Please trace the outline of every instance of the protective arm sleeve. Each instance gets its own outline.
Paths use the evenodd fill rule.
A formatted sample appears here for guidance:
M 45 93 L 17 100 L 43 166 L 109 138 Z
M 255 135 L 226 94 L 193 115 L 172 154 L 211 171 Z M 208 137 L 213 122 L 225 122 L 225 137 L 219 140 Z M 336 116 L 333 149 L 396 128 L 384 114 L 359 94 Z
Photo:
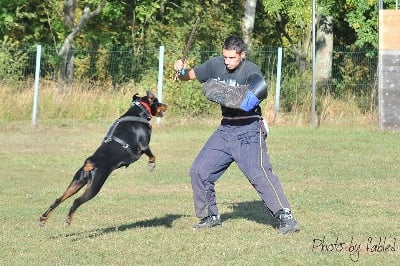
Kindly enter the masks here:
M 203 88 L 203 93 L 208 100 L 215 102 L 223 106 L 231 108 L 240 109 L 246 111 L 250 111 L 257 107 L 261 101 L 267 97 L 267 91 L 268 87 L 263 77 L 257 74 L 251 74 L 247 80 L 246 85 L 238 86 L 230 86 L 224 82 L 213 79 L 211 79 L 204 83 Z

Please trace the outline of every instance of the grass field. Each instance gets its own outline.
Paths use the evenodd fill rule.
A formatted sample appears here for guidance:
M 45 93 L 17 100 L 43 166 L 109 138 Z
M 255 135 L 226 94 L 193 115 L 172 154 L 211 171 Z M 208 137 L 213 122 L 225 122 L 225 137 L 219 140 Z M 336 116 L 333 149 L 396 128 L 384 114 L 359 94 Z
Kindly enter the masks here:
M 272 126 L 268 139 L 270 156 L 276 173 L 280 178 L 301 228 L 300 233 L 282 236 L 276 233 L 276 223 L 267 212 L 256 193 L 234 164 L 217 184 L 217 195 L 223 226 L 212 230 L 194 231 L 190 228 L 198 221 L 194 216 L 190 182 L 188 175 L 189 168 L 198 151 L 217 125 L 218 121 L 169 121 L 168 116 L 161 126 L 153 126 L 152 147 L 157 159 L 156 170 L 147 172 L 145 156 L 129 167 L 115 170 L 97 197 L 79 208 L 70 227 L 65 228 L 63 223 L 73 199 L 68 200 L 57 209 L 44 228 L 38 226 L 38 218 L 64 190 L 81 164 L 98 146 L 112 121 L 93 122 L 61 121 L 40 121 L 37 129 L 32 129 L 29 121 L 0 124 L 0 265 L 398 265 L 400 257 L 399 148 L 399 133 L 378 132 L 375 127 L 323 127 L 316 129 L 305 127 Z

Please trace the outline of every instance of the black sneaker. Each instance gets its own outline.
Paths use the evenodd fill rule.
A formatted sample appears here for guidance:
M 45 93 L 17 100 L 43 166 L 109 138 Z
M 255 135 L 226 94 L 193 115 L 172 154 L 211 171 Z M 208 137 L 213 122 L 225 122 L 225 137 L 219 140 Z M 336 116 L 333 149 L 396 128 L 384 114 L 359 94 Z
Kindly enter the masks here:
M 282 210 L 280 216 L 279 214 L 280 225 L 278 231 L 278 233 L 283 234 L 291 233 L 299 231 L 300 229 L 296 221 L 296 220 L 291 213 L 290 209 L 285 208 L 285 209 Z
M 193 225 L 193 229 L 198 230 L 198 229 L 209 228 L 220 226 L 222 226 L 221 219 L 220 221 L 220 216 L 212 215 L 213 216 L 208 216 L 201 219 L 199 223 L 194 226 Z

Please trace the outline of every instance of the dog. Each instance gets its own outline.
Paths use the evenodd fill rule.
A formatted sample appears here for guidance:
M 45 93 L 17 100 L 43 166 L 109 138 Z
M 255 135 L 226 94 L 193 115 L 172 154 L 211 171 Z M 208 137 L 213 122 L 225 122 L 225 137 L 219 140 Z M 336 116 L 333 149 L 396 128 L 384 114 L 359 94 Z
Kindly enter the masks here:
M 160 103 L 151 91 L 147 91 L 145 97 L 140 97 L 136 93 L 132 99 L 132 104 L 128 111 L 116 120 L 109 129 L 107 134 L 101 144 L 93 154 L 85 160 L 83 166 L 77 171 L 70 184 L 62 195 L 54 201 L 52 205 L 40 216 L 39 221 L 40 226 L 44 226 L 55 208 L 67 199 L 75 194 L 86 185 L 86 190 L 79 197 L 75 199 L 70 209 L 65 221 L 66 226 L 70 226 L 74 214 L 77 208 L 97 195 L 106 180 L 113 171 L 123 166 L 127 167 L 139 159 L 145 153 L 148 157 L 148 168 L 151 172 L 155 167 L 155 158 L 149 146 L 151 135 L 151 126 L 150 121 L 153 116 L 158 117 L 162 117 L 167 108 L 166 104 Z

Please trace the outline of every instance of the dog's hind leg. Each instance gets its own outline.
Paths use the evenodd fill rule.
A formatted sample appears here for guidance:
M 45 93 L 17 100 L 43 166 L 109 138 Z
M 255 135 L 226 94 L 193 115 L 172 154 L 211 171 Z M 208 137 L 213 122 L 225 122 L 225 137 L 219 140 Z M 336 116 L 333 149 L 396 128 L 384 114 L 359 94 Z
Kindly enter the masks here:
M 76 173 L 73 179 L 70 184 L 62 195 L 61 197 L 57 198 L 49 208 L 40 216 L 39 220 L 39 224 L 40 226 L 44 226 L 47 221 L 52 213 L 55 209 L 57 207 L 63 202 L 70 197 L 75 194 L 85 185 L 86 185 L 88 179 L 87 178 L 84 167 L 81 167 Z
M 104 183 L 108 176 L 110 175 L 111 171 L 95 168 L 90 172 L 91 178 L 90 178 L 86 188 L 82 195 L 75 199 L 65 220 L 65 225 L 68 226 L 71 224 L 73 216 L 76 210 L 84 203 L 88 201 L 97 195 Z

